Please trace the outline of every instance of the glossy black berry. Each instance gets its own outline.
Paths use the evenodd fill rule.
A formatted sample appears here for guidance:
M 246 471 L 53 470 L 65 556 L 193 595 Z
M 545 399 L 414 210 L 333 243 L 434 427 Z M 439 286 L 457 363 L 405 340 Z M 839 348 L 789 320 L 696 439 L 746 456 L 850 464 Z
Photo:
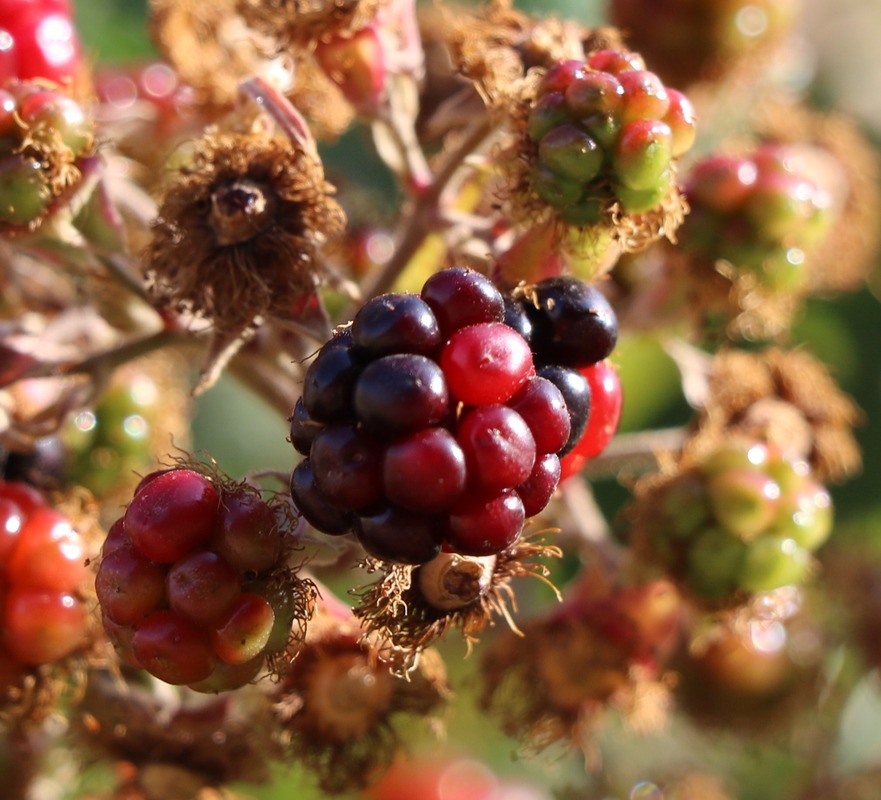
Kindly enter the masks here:
M 383 446 L 372 436 L 362 429 L 348 424 L 330 425 L 318 435 L 312 445 L 310 459 L 319 491 L 331 502 L 346 510 L 358 510 L 370 507 L 378 501 L 382 492 L 382 464 L 384 452 Z
M 380 436 L 400 435 L 439 423 L 448 413 L 449 396 L 444 373 L 436 362 L 424 356 L 416 354 L 394 354 L 374 360 L 364 370 L 357 382 L 354 395 L 354 406 L 358 417 L 369 430 Z
M 342 345 L 335 345 L 321 350 L 306 372 L 302 395 L 306 411 L 312 419 L 325 423 L 347 420 L 352 416 L 352 396 L 355 383 L 361 371 L 361 364 L 353 348 Z
M 423 564 L 437 556 L 441 549 L 442 533 L 438 520 L 434 517 L 393 506 L 387 506 L 372 514 L 358 517 L 355 522 L 355 532 L 358 540 L 369 554 L 382 560 L 408 564 Z
M 574 369 L 556 365 L 542 366 L 537 370 L 536 375 L 547 379 L 559 389 L 566 403 L 570 420 L 570 433 L 566 443 L 558 453 L 560 457 L 566 454 L 581 438 L 586 428 L 590 412 L 591 402 L 591 393 L 588 381 L 581 373 Z
M 295 450 L 303 455 L 309 456 L 312 443 L 319 432 L 324 429 L 325 425 L 313 419 L 306 409 L 304 399 L 300 397 L 294 407 L 290 422 L 290 438 Z
M 537 364 L 556 364 L 573 367 L 584 367 L 605 359 L 613 350 L 617 341 L 618 331 L 617 317 L 607 298 L 595 287 L 572 276 L 556 276 L 536 283 L 529 289 L 530 301 L 524 304 L 533 325 L 531 341 Z
M 441 335 L 436 318 L 430 307 L 418 295 L 399 293 L 380 295 L 368 301 L 356 314 L 351 327 L 353 342 L 371 358 L 402 352 L 429 354 L 436 350 L 441 343 Z
M 316 484 L 312 465 L 309 459 L 303 459 L 292 472 L 290 489 L 293 500 L 299 511 L 309 524 L 318 530 L 331 535 L 338 535 L 350 532 L 352 528 L 353 518 L 352 514 L 340 508 L 321 493 Z

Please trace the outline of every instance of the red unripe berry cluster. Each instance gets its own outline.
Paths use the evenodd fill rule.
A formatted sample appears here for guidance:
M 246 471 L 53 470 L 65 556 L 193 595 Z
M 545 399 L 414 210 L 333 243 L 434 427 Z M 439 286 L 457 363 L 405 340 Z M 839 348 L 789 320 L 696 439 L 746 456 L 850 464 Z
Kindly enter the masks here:
M 0 661 L 8 666 L 10 661 L 28 665 L 39 665 L 58 661 L 69 655 L 84 643 L 87 630 L 87 611 L 79 591 L 87 574 L 85 545 L 80 535 L 65 516 L 53 508 L 42 494 L 28 484 L 16 482 L 0 482 L 0 643 Z
M 696 133 L 694 107 L 681 92 L 666 87 L 654 72 L 648 71 L 638 53 L 602 49 L 591 54 L 587 61 L 564 60 L 551 67 L 542 79 L 528 121 L 528 136 L 537 146 L 537 158 L 530 176 L 532 190 L 555 209 L 562 220 L 578 226 L 598 222 L 602 211 L 618 201 L 627 213 L 643 213 L 660 204 L 672 183 L 671 163 L 693 145 Z
M 202 691 L 222 691 L 246 684 L 260 672 L 267 655 L 286 648 L 291 619 L 285 606 L 285 593 L 276 591 L 270 579 L 282 556 L 282 529 L 274 511 L 256 492 L 245 487 L 221 488 L 210 478 L 192 469 L 178 468 L 151 473 L 143 479 L 124 515 L 113 524 L 105 542 L 95 584 L 105 630 L 123 660 L 171 684 L 185 684 Z
M 787 291 L 800 288 L 805 280 L 804 264 L 807 250 L 816 245 L 829 230 L 833 216 L 832 194 L 814 181 L 794 150 L 785 146 L 766 144 L 745 155 L 716 154 L 704 158 L 694 166 L 686 181 L 686 192 L 692 210 L 682 229 L 680 238 L 683 248 L 714 260 L 723 259 L 738 267 L 751 270 L 767 289 Z

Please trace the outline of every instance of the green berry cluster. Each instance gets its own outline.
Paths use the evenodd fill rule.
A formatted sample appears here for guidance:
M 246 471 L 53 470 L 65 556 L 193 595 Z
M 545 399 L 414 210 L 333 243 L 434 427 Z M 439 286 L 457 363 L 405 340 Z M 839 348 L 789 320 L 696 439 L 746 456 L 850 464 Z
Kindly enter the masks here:
M 641 56 L 635 53 L 615 50 L 601 50 L 592 53 L 586 61 L 566 60 L 556 63 L 542 78 L 527 123 L 528 136 L 537 147 L 537 157 L 530 173 L 530 185 L 535 194 L 554 208 L 561 220 L 574 225 L 596 224 L 604 210 L 617 201 L 626 213 L 642 214 L 659 205 L 671 186 L 673 160 L 690 149 L 696 134 L 694 108 L 682 93 L 666 87 L 655 73 L 647 70 Z
M 832 504 L 828 491 L 812 478 L 807 462 L 787 458 L 763 444 L 725 446 L 704 459 L 697 468 L 683 472 L 662 488 L 661 511 L 653 534 L 652 549 L 695 593 L 708 597 L 722 597 L 740 591 L 754 593 L 802 583 L 810 572 L 811 554 L 828 539 L 832 526 Z
M 0 91 L 0 226 L 10 230 L 35 226 L 48 211 L 52 201 L 75 180 L 70 166 L 91 149 L 93 141 L 93 123 L 76 100 L 59 90 L 48 88 L 44 82 L 26 82 L 8 81 Z
M 806 253 L 820 242 L 829 230 L 833 218 L 831 194 L 809 177 L 793 149 L 782 145 L 765 144 L 746 156 L 715 154 L 695 164 L 686 183 L 686 194 L 692 211 L 680 231 L 680 241 L 685 249 L 714 260 L 723 259 L 755 274 L 761 285 L 770 291 L 796 291 L 804 285 Z

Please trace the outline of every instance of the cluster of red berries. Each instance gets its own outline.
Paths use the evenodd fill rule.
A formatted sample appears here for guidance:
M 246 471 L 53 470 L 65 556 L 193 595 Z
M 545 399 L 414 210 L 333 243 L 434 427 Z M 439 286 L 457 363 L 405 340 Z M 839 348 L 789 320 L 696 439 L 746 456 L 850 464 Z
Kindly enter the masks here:
M 825 542 L 832 529 L 832 504 L 828 491 L 812 478 L 807 462 L 789 459 L 764 444 L 741 445 L 731 444 L 706 457 L 696 469 L 684 472 L 663 489 L 663 513 L 656 519 L 652 536 L 652 550 L 698 594 L 710 597 L 726 596 L 737 591 L 760 592 L 802 583 L 809 573 L 812 553 Z
M 528 121 L 528 135 L 537 147 L 537 158 L 530 174 L 531 190 L 554 208 L 560 218 L 572 225 L 596 224 L 604 211 L 616 200 L 627 213 L 640 214 L 660 205 L 673 180 L 671 162 L 691 148 L 696 134 L 694 110 L 689 100 L 678 90 L 666 88 L 656 74 L 647 70 L 640 55 L 628 51 L 602 50 L 592 53 L 586 61 L 568 60 L 557 63 L 543 76 Z
M 353 532 L 368 553 L 383 560 L 416 564 L 430 561 L 442 548 L 477 557 L 501 552 L 518 540 L 525 519 L 539 513 L 548 503 L 561 477 L 560 459 L 583 438 L 591 407 L 590 384 L 579 370 L 605 360 L 617 341 L 617 319 L 601 292 L 573 277 L 550 278 L 506 298 L 488 277 L 470 269 L 451 268 L 433 274 L 418 294 L 385 294 L 365 303 L 349 326 L 340 330 L 319 352 L 306 373 L 303 392 L 291 417 L 291 442 L 304 457 L 292 473 L 291 492 L 296 505 L 310 524 L 329 535 Z
M 49 88 L 42 82 L 25 82 L 8 80 L 0 91 L 0 217 L 0 226 L 23 228 L 43 217 L 52 202 L 72 181 L 62 172 L 90 149 L 93 141 L 93 124 L 79 103 L 62 91 Z
M 43 78 L 62 84 L 74 79 L 79 68 L 81 49 L 73 18 L 73 11 L 69 0 L 0 0 L 0 85 L 13 78 L 24 79 Z
M 53 508 L 41 492 L 26 483 L 1 481 L 0 486 L 0 607 L 0 664 L 4 675 L 15 674 L 22 665 L 39 665 L 58 661 L 74 652 L 86 639 L 88 615 L 80 590 L 87 575 L 85 543 L 66 516 Z
M 737 267 L 750 270 L 766 289 L 790 292 L 803 286 L 806 251 L 817 244 L 828 231 L 832 218 L 832 196 L 810 178 L 792 149 L 784 145 L 767 144 L 746 155 L 712 155 L 698 162 L 691 171 L 686 182 L 686 193 L 692 210 L 679 234 L 683 248 L 714 260 L 723 259 Z
M 291 593 L 284 584 L 283 553 L 283 528 L 274 510 L 257 492 L 246 487 L 219 488 L 213 480 L 188 467 L 152 472 L 141 481 L 125 514 L 112 525 L 103 547 L 95 584 L 105 630 L 124 663 L 144 669 L 167 683 L 188 685 L 200 691 L 225 691 L 248 683 L 261 671 L 267 656 L 285 650 L 293 614 Z

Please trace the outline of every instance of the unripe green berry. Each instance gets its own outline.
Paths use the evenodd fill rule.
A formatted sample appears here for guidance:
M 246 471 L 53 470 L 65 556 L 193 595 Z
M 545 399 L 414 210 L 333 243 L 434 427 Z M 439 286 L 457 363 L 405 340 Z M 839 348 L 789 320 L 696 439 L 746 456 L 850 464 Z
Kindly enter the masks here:
M 708 480 L 707 489 L 713 514 L 720 525 L 733 535 L 747 541 L 753 539 L 768 528 L 775 518 L 780 491 L 779 485 L 761 471 L 753 469 L 732 469 L 715 475 Z
M 650 191 L 657 188 L 664 175 L 668 172 L 673 152 L 673 137 L 669 125 L 658 120 L 638 119 L 627 123 L 623 126 L 613 153 L 612 163 L 617 179 L 627 188 L 639 191 Z
M 603 153 L 595 141 L 576 125 L 571 123 L 566 123 L 555 127 L 542 138 L 539 147 L 539 157 L 543 164 L 557 174 L 567 179 L 586 183 L 596 177 L 602 167 Z
M 673 136 L 673 156 L 677 157 L 682 155 L 690 149 L 694 143 L 697 133 L 695 109 L 690 100 L 680 91 L 673 89 L 668 89 L 669 107 L 662 120 L 670 126 Z
M 531 185 L 534 192 L 543 200 L 556 208 L 562 208 L 576 203 L 581 197 L 583 190 L 583 183 L 565 179 L 538 163 L 533 168 L 531 172 Z
M 617 77 L 624 89 L 624 97 L 621 113 L 624 123 L 637 120 L 662 120 L 668 111 L 670 106 L 668 93 L 663 83 L 657 75 L 650 70 L 626 70 L 618 73 Z
M 562 92 L 552 92 L 540 97 L 530 112 L 527 123 L 527 133 L 533 141 L 538 142 L 552 129 L 570 119 L 570 113 Z
M 614 75 L 603 72 L 588 72 L 582 77 L 572 82 L 565 90 L 565 96 L 566 102 L 574 117 L 585 117 L 596 113 L 609 114 L 617 114 L 622 105 L 624 94 L 624 88 Z
M 817 550 L 828 538 L 833 528 L 833 506 L 829 493 L 824 487 L 812 480 L 806 480 L 803 486 L 792 490 L 782 496 L 778 505 L 778 510 L 774 521 L 773 530 L 775 535 L 792 538 L 801 547 L 811 552 Z
M 763 536 L 750 544 L 743 565 L 739 581 L 740 587 L 748 591 L 755 592 L 769 591 L 784 586 L 802 584 L 807 575 L 810 567 L 810 553 L 793 539 L 770 536 Z
M 38 161 L 30 158 L 23 158 L 16 156 L 10 156 L 0 161 L 0 222 L 15 224 L 26 224 L 38 219 L 44 213 L 52 198 L 52 192 Z
M 717 597 L 729 594 L 738 588 L 748 548 L 747 544 L 741 540 L 731 536 L 725 531 L 718 528 L 710 528 L 696 538 L 689 548 L 686 578 L 690 586 L 696 591 L 706 596 Z

